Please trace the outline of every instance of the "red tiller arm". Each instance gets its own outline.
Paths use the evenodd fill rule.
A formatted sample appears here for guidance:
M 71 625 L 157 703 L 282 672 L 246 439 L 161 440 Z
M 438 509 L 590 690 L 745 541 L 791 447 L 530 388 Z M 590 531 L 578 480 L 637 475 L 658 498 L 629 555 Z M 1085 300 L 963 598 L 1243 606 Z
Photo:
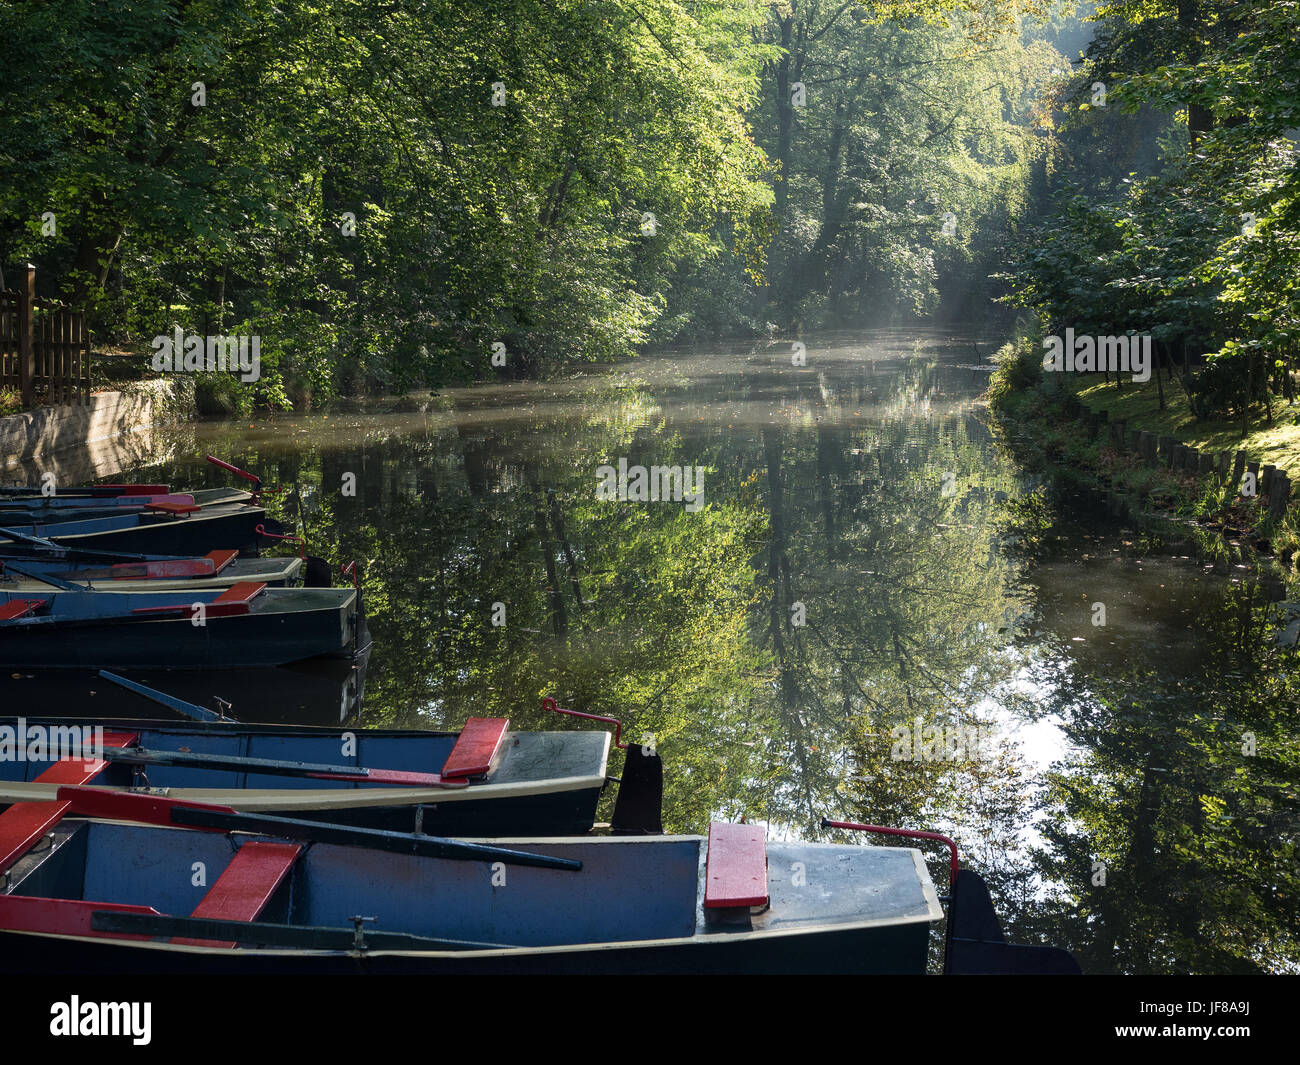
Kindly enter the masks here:
M 357 564 L 355 559 L 347 563 L 340 566 L 340 572 L 342 576 L 351 578 L 352 585 L 355 591 L 358 588 Z
M 260 501 L 260 496 L 263 489 L 262 481 L 258 476 L 224 461 L 212 455 L 207 455 L 206 460 L 224 470 L 247 480 L 253 483 L 253 501 L 256 505 Z
M 543 701 L 543 710 L 585 719 L 598 721 L 614 725 L 616 729 L 615 746 L 620 749 L 626 749 L 628 745 L 620 742 L 621 732 L 621 720 L 611 717 L 586 713 L 559 707 L 555 699 L 547 696 Z
M 260 490 L 262 483 L 260 478 L 250 472 L 237 467 L 218 458 L 212 455 L 207 455 L 206 460 L 211 463 L 226 471 L 253 482 L 257 489 Z
M 863 831 L 938 841 L 947 845 L 950 850 L 950 886 L 955 883 L 958 870 L 958 854 L 956 842 L 944 835 L 934 832 L 903 829 L 850 822 L 834 821 L 823 818 L 820 827 Z
M 305 560 L 306 543 L 305 538 L 297 536 L 293 534 L 277 534 L 268 532 L 263 524 L 259 523 L 255 528 L 255 532 L 260 536 L 272 539 L 296 542 L 299 546 L 299 557 Z

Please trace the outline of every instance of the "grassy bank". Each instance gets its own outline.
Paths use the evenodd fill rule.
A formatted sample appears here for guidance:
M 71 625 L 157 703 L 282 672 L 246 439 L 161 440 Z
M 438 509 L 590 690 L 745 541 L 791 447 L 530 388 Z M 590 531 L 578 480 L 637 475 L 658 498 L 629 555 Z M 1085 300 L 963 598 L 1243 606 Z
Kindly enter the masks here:
M 1124 419 L 1132 431 L 1142 430 L 1175 437 L 1178 441 L 1201 450 L 1245 452 L 1249 459 L 1284 469 L 1293 480 L 1300 474 L 1300 408 L 1278 401 L 1274 402 L 1272 427 L 1268 427 L 1261 412 L 1254 409 L 1249 433 L 1243 437 L 1240 419 L 1209 419 L 1198 421 L 1190 409 L 1187 395 L 1176 379 L 1163 381 L 1165 409 L 1160 410 L 1156 379 L 1139 384 L 1125 380 L 1119 389 L 1114 382 L 1102 383 L 1094 376 L 1065 375 L 1065 386 L 1073 391 L 1085 406 L 1095 411 L 1108 413 L 1111 421 Z
M 1242 497 L 1239 486 L 1212 472 L 1195 476 L 1148 463 L 1133 450 L 1116 448 L 1105 431 L 1095 433 L 1078 413 L 1069 413 L 1074 398 L 1088 410 L 1107 413 L 1111 422 L 1125 420 L 1130 437 L 1140 430 L 1172 438 L 1205 452 L 1244 452 L 1249 460 L 1272 465 L 1300 478 L 1300 428 L 1291 409 L 1274 409 L 1274 427 L 1261 426 L 1242 438 L 1239 423 L 1196 420 L 1178 383 L 1165 381 L 1165 410 L 1160 410 L 1155 380 L 1139 385 L 1126 381 L 1119 389 L 1095 376 L 1043 373 L 1041 338 L 1028 329 L 995 355 L 998 365 L 986 394 L 994 419 L 1021 460 L 1050 472 L 1056 482 L 1083 488 L 1106 489 L 1135 497 L 1146 508 L 1168 517 L 1192 522 L 1273 555 L 1289 567 L 1300 549 L 1300 537 L 1294 504 L 1276 523 L 1269 520 L 1266 497 Z

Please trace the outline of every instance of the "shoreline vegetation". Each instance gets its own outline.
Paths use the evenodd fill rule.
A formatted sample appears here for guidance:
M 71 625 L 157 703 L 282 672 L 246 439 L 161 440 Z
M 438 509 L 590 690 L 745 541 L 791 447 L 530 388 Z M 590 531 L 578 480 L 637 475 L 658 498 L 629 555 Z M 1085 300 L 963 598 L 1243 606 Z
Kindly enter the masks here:
M 1300 528 L 1292 501 L 1291 478 L 1300 479 L 1300 414 L 1288 403 L 1273 411 L 1272 426 L 1261 424 L 1242 438 L 1237 420 L 1197 420 L 1178 385 L 1165 381 L 1163 406 L 1158 395 L 1160 382 L 1104 381 L 1099 374 L 1045 373 L 1043 367 L 1042 330 L 1022 319 L 1015 336 L 992 357 L 997 365 L 984 398 L 1007 443 L 1028 466 L 1049 469 L 1062 488 L 1108 492 L 1120 514 L 1125 510 L 1178 522 L 1221 537 L 1224 544 L 1273 558 L 1288 575 L 1295 575 L 1300 557 Z M 1243 494 L 1242 484 L 1252 472 L 1255 477 L 1255 495 Z

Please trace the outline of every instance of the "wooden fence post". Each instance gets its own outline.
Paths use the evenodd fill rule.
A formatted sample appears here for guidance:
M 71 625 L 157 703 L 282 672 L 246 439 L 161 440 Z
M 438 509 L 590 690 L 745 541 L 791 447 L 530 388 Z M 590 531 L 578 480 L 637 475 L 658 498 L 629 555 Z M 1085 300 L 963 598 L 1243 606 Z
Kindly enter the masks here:
M 20 388 L 24 407 L 31 407 L 34 403 L 34 382 L 35 372 L 34 355 L 33 318 L 35 295 L 35 266 L 29 262 L 23 266 L 24 275 L 19 284 L 17 305 L 18 329 L 18 364 Z
M 1275 523 L 1283 519 L 1286 513 L 1291 494 L 1291 486 L 1288 475 L 1282 470 L 1275 470 L 1271 482 L 1269 517 Z
M 78 312 L 74 317 L 74 365 L 76 374 L 74 388 L 74 392 L 83 404 L 89 404 L 90 368 L 89 335 L 86 327 L 84 315 Z

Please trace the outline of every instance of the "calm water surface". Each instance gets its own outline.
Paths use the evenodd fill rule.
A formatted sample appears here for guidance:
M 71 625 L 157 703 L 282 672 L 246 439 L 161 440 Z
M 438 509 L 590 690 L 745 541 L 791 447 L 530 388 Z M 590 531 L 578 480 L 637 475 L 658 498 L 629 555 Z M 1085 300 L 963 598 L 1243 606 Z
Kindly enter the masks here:
M 541 700 L 622 719 L 625 735 L 657 745 L 666 763 L 665 825 L 672 831 L 703 831 L 712 817 L 766 821 L 772 834 L 832 838 L 817 826 L 822 815 L 949 832 L 991 884 L 1016 938 L 1072 947 L 1090 972 L 1295 971 L 1300 958 L 1296 704 L 1287 680 L 1291 657 L 1269 647 L 1269 599 L 1245 571 L 1207 565 L 1194 543 L 1125 526 L 1089 500 L 1056 499 L 1024 473 L 979 407 L 995 340 L 912 330 L 807 337 L 807 366 L 792 366 L 789 344 L 669 353 L 556 381 L 484 385 L 366 409 L 183 427 L 135 478 L 226 484 L 200 457 L 211 451 L 256 471 L 277 488 L 272 511 L 306 529 L 313 553 L 360 562 L 373 643 L 361 723 L 457 727 L 468 715 L 509 716 L 517 728 L 585 727 L 541 713 Z M 627 464 L 702 467 L 704 506 L 597 499 L 597 468 Z M 236 712 L 249 720 L 297 715 L 335 721 L 347 705 L 333 681 L 313 696 L 305 679 L 276 694 L 228 679 Z

